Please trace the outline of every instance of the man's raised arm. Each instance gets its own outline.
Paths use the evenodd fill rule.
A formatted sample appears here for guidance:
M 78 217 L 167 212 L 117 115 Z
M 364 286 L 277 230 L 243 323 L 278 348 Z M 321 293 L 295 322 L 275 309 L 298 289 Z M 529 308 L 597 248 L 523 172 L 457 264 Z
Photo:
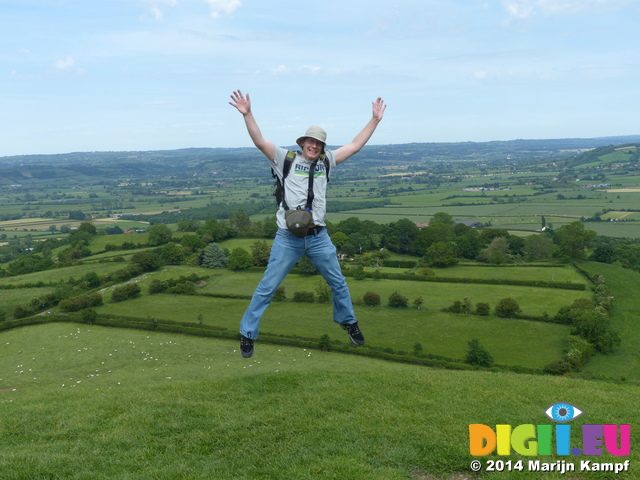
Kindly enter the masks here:
M 232 93 L 231 97 L 232 101 L 228 103 L 236 108 L 244 117 L 246 127 L 251 138 L 255 146 L 271 161 L 273 161 L 275 156 L 275 144 L 264 139 L 251 110 L 251 103 L 249 94 L 247 93 L 245 97 L 240 90 L 237 90 Z
M 373 134 L 383 117 L 386 106 L 382 98 L 378 97 L 372 104 L 372 117 L 362 131 L 348 144 L 335 150 L 336 165 L 346 160 L 353 155 L 361 150 L 363 146 L 367 143 Z

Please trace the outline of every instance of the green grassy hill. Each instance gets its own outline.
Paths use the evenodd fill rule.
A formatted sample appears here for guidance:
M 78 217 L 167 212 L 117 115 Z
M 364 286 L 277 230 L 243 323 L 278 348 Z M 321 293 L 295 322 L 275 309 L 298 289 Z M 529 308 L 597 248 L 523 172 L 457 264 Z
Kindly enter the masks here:
M 584 410 L 584 414 L 572 422 L 572 446 L 580 446 L 579 427 L 582 423 L 631 424 L 634 429 L 640 421 L 636 406 L 640 387 L 565 378 L 501 373 L 448 371 L 299 348 L 261 345 L 254 358 L 245 361 L 237 352 L 237 342 L 72 324 L 49 324 L 0 332 L 0 477 L 6 480 L 57 478 L 72 479 L 320 479 L 473 479 L 477 478 L 542 479 L 614 479 L 608 473 L 576 472 L 571 474 L 518 472 L 471 473 L 468 432 L 468 424 L 553 424 L 543 413 L 552 403 L 568 402 Z M 639 455 L 633 444 L 630 457 L 531 457 L 544 462 L 591 460 L 601 462 L 631 461 L 631 472 L 614 478 L 638 479 Z M 488 460 L 530 460 L 514 453 L 509 456 L 476 457 L 486 466 Z

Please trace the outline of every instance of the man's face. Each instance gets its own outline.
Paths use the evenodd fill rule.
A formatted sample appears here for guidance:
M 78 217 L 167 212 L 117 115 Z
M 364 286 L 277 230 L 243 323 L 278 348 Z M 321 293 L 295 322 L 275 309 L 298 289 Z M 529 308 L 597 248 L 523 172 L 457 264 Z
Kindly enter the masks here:
M 317 140 L 313 138 L 307 137 L 302 142 L 302 152 L 304 157 L 308 160 L 313 161 L 317 159 L 322 153 L 324 148 L 324 143 Z

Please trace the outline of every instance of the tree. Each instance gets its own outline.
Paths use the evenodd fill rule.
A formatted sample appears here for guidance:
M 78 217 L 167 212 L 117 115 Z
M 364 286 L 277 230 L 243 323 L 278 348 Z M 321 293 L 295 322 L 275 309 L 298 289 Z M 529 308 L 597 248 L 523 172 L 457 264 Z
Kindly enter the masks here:
M 260 266 L 262 267 L 267 266 L 269 260 L 270 252 L 270 247 L 266 241 L 263 240 L 254 242 L 251 246 L 251 252 L 254 263 L 256 266 Z
M 585 251 L 596 236 L 596 232 L 585 229 L 584 224 L 578 221 L 559 227 L 555 232 L 554 239 L 559 248 L 561 256 L 571 260 L 579 260 L 585 258 Z
M 442 267 L 446 267 L 454 265 L 458 263 L 454 249 L 451 245 L 444 242 L 436 242 L 427 249 L 426 254 L 424 258 L 429 266 Z
M 165 264 L 174 265 L 180 264 L 186 255 L 184 249 L 173 242 L 169 242 L 160 247 L 160 254 Z
M 309 276 L 314 275 L 320 274 L 319 273 L 311 261 L 307 256 L 303 256 L 297 263 L 297 269 L 300 274 Z
M 342 246 L 349 242 L 349 238 L 346 234 L 341 231 L 338 231 L 331 236 L 332 243 L 341 251 Z
M 227 229 L 223 224 L 219 223 L 216 218 L 210 218 L 203 225 L 198 228 L 197 232 L 202 238 L 206 235 L 210 236 L 213 242 L 218 242 L 228 237 L 228 233 Z
M 468 342 L 468 348 L 465 360 L 466 363 L 483 367 L 490 367 L 494 364 L 494 360 L 492 356 L 485 347 L 482 346 L 479 339 L 474 338 Z
M 133 254 L 130 260 L 131 264 L 140 266 L 143 271 L 151 271 L 156 269 L 160 267 L 163 263 L 162 259 L 158 254 L 143 251 L 141 252 L 137 252 Z
M 591 255 L 589 259 L 593 261 L 610 264 L 613 263 L 614 259 L 615 259 L 613 246 L 605 245 L 600 245 L 595 248 Z
M 148 237 L 148 244 L 151 246 L 158 246 L 163 245 L 171 241 L 173 233 L 171 229 L 165 224 L 160 223 L 153 225 L 149 228 Z
M 527 259 L 531 261 L 547 260 L 552 257 L 554 245 L 552 240 L 547 235 L 533 234 L 535 235 L 530 235 L 525 239 L 524 252 Z
M 510 258 L 507 252 L 509 247 L 509 243 L 507 239 L 503 237 L 496 237 L 491 242 L 490 246 L 483 250 L 478 257 L 479 260 L 498 265 L 510 262 Z
M 414 299 L 412 303 L 417 309 L 421 309 L 424 302 L 424 300 L 422 296 L 419 296 Z
M 239 232 L 244 233 L 250 230 L 251 226 L 251 221 L 249 216 L 244 210 L 240 209 L 235 214 L 230 216 L 229 221 L 230 225 L 235 228 Z
M 188 252 L 192 253 L 204 247 L 204 242 L 197 235 L 193 234 L 187 234 L 182 237 L 180 241 L 180 245 Z
M 242 248 L 240 247 L 234 249 L 231 253 L 227 262 L 227 268 L 234 270 L 247 270 L 253 266 L 253 258 L 249 252 Z
M 228 258 L 227 252 L 223 249 L 216 243 L 210 243 L 205 249 L 203 253 L 202 267 L 211 269 L 222 268 L 226 268 L 227 264 Z
M 455 223 L 452 216 L 449 214 L 445 212 L 436 212 L 432 217 L 430 222 L 430 226 L 434 225 L 432 224 L 440 223 L 448 225 L 452 225 Z
M 511 297 L 507 297 L 500 300 L 498 304 L 495 308 L 495 312 L 497 316 L 505 318 L 514 318 L 521 310 L 517 302 Z

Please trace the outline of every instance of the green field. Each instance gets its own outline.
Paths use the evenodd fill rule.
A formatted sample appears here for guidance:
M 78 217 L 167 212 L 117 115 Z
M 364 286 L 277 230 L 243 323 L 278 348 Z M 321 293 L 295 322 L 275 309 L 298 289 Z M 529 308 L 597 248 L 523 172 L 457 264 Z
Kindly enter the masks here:
M 472 460 L 512 460 L 576 463 L 588 458 L 598 462 L 620 462 L 629 459 L 632 467 L 626 479 L 638 478 L 639 453 L 632 445 L 630 457 L 543 457 L 522 457 L 514 452 L 509 456 L 472 457 L 469 453 L 468 424 L 552 424 L 543 412 L 552 404 L 565 400 L 586 412 L 572 423 L 572 445 L 581 445 L 579 426 L 584 423 L 640 425 L 636 403 L 640 387 L 573 379 L 496 373 L 446 371 L 299 348 L 262 345 L 250 362 L 238 356 L 236 342 L 68 324 L 52 324 L 0 332 L 0 472 L 5 480 L 22 480 L 28 478 L 125 479 L 304 479 L 327 478 L 345 480 L 441 479 L 452 480 L 483 478 L 535 479 L 610 479 L 611 473 L 583 472 L 569 474 L 520 471 L 473 474 L 469 466 Z
M 379 267 L 381 273 L 402 275 L 402 279 L 347 278 L 357 317 L 368 344 L 356 348 L 332 318 L 331 303 L 293 303 L 295 292 L 319 292 L 323 279 L 291 272 L 284 280 L 286 301 L 271 303 L 263 318 L 254 357 L 243 360 L 238 351 L 238 323 L 263 272 L 260 268 L 241 271 L 195 267 L 194 256 L 180 265 L 166 265 L 124 281 L 141 286 L 139 297 L 115 303 L 111 295 L 119 285 L 110 275 L 126 268 L 133 253 L 151 251 L 148 233 L 108 235 L 105 229 L 92 238 L 82 258 L 57 260 L 67 244 L 42 252 L 56 261 L 56 269 L 0 278 L 0 480 L 76 479 L 212 479 L 335 480 L 640 479 L 640 451 L 636 448 L 640 386 L 640 285 L 637 272 L 614 264 L 579 261 L 562 265 L 521 263 L 522 252 L 515 253 L 510 266 L 481 266 L 474 261 L 438 270 L 425 282 L 423 267 Z M 525 238 L 545 225 L 556 229 L 579 220 L 603 242 L 640 239 L 639 179 L 634 147 L 606 148 L 600 158 L 589 153 L 599 143 L 568 140 L 365 147 L 359 157 L 331 173 L 328 220 L 333 224 L 354 217 L 387 225 L 405 218 L 423 225 L 439 212 L 449 213 L 454 221 L 476 221 Z M 68 229 L 88 220 L 99 230 L 114 226 L 148 229 L 152 223 L 167 223 L 176 242 L 198 224 L 179 225 L 180 220 L 201 222 L 215 218 L 228 229 L 222 248 L 250 250 L 262 230 L 241 230 L 245 216 L 261 225 L 275 213 L 269 168 L 254 149 L 188 149 L 174 152 L 107 152 L 1 159 L 0 184 L 0 267 L 30 252 L 41 240 L 66 237 Z M 501 455 L 470 456 L 469 425 L 554 425 L 544 412 L 558 402 L 567 402 L 585 412 L 571 424 L 571 447 L 582 447 L 581 425 L 632 425 L 630 456 Z M 593 275 L 603 275 L 614 299 L 610 322 L 623 341 L 613 354 L 596 354 L 579 370 L 563 376 L 542 375 L 543 368 L 566 357 L 572 327 L 545 321 L 576 300 L 593 298 Z M 48 294 L 93 292 L 76 280 L 96 272 L 104 305 L 67 316 L 58 305 L 37 310 L 32 318 L 18 319 L 21 308 Z M 530 471 L 529 460 L 579 466 L 582 460 L 604 465 L 632 464 L 624 473 L 576 471 L 566 473 Z M 153 280 L 171 280 L 196 274 L 195 294 L 148 294 Z M 472 339 L 477 338 L 496 362 L 484 369 L 464 363 Z M 456 301 L 490 304 L 491 315 L 459 314 L 444 311 Z M 496 317 L 495 305 L 508 296 L 521 307 L 521 318 Z M 521 281 L 581 284 L 585 290 L 507 284 Z M 408 308 L 392 309 L 387 301 L 394 291 L 408 297 Z M 367 307 L 361 299 L 370 291 L 381 296 L 381 306 Z M 393 253 L 390 259 L 417 263 L 421 257 Z M 523 470 L 488 471 L 503 464 L 524 466 Z M 128 212 L 143 215 L 125 221 L 114 217 Z M 484 469 L 472 473 L 471 461 L 480 459 Z M 329 336 L 329 351 L 319 350 L 324 335 Z M 355 271 L 357 261 L 344 268 Z

